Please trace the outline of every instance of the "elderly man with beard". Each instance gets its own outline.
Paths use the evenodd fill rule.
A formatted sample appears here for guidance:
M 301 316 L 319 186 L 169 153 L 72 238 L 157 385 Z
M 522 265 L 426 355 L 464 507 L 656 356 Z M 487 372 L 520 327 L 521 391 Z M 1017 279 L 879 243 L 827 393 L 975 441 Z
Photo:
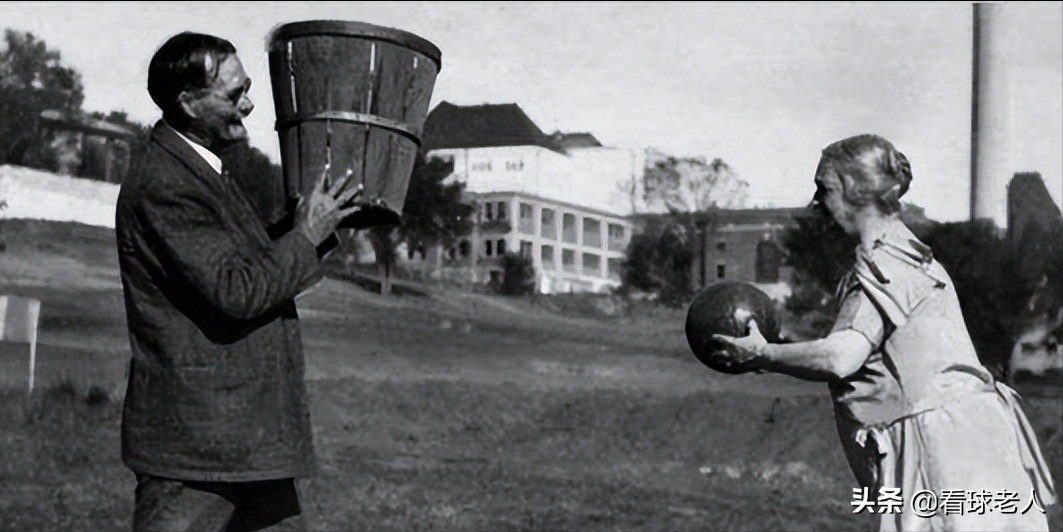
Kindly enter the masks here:
M 122 185 L 116 213 L 116 236 L 132 354 L 122 418 L 122 459 L 137 477 L 133 531 L 229 531 L 305 529 L 294 479 L 310 474 L 315 466 L 304 375 L 304 364 L 295 297 L 321 279 L 321 259 L 335 242 L 334 232 L 341 220 L 359 210 L 357 188 L 342 193 L 340 184 L 327 185 L 323 174 L 316 189 L 295 207 L 288 232 L 272 239 L 244 193 L 225 171 L 217 154 L 248 136 L 242 121 L 254 108 L 248 94 L 251 84 L 231 42 L 208 35 L 184 32 L 169 39 L 157 51 L 149 64 L 148 92 L 163 114 L 152 130 L 149 144 Z

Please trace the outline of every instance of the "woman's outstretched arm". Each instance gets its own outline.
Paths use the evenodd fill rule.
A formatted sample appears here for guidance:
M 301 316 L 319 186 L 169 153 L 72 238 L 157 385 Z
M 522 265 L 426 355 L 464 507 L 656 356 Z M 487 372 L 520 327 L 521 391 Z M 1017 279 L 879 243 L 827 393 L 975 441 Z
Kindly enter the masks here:
M 759 331 L 755 321 L 750 321 L 750 334 L 739 338 L 715 334 L 715 339 L 733 346 L 739 351 L 737 365 L 748 367 L 750 371 L 767 371 L 784 374 L 810 381 L 828 381 L 846 378 L 859 370 L 874 349 L 871 341 L 863 334 L 852 329 L 838 330 L 821 339 L 789 343 L 768 343 Z
M 846 378 L 860 369 L 872 352 L 873 346 L 863 334 L 851 329 L 835 331 L 822 339 L 784 344 L 775 344 L 765 343 L 760 353 L 765 359 L 765 370 L 788 375 L 805 380 L 816 381 L 828 381 Z

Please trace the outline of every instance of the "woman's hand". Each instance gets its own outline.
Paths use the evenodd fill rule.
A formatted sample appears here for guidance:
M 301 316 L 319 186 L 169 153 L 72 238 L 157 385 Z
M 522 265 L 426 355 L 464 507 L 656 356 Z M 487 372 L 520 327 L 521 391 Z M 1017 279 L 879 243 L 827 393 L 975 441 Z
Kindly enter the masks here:
M 717 334 L 712 337 L 727 348 L 711 355 L 720 365 L 724 366 L 734 373 L 758 372 L 763 373 L 767 371 L 767 359 L 764 354 L 768 342 L 760 332 L 755 320 L 748 320 L 749 334 L 743 337 L 735 337 Z

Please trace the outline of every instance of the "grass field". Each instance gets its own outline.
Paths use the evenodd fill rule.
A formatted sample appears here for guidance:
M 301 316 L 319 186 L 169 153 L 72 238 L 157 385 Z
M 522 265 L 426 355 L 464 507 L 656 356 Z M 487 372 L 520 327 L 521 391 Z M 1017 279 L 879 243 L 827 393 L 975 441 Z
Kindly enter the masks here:
M 734 530 L 851 531 L 874 530 L 869 517 L 851 513 L 853 481 L 840 450 L 825 386 L 774 376 L 728 376 L 712 372 L 692 359 L 682 334 L 683 312 L 648 307 L 604 308 L 573 297 L 506 298 L 411 286 L 385 298 L 350 282 L 329 278 L 300 300 L 320 473 L 303 484 L 305 514 L 312 531 L 505 530 L 635 531 Z M 129 530 L 134 478 L 119 462 L 119 411 L 129 353 L 112 231 L 73 224 L 4 220 L 0 233 L 8 248 L 0 254 L 0 293 L 34 296 L 42 300 L 36 391 L 26 397 L 27 346 L 0 342 L 0 531 L 78 531 Z M 1063 468 L 1063 403 L 1058 394 L 1028 393 L 1029 411 L 1058 484 Z M 1053 530 L 1063 530 L 1058 505 L 1049 508 Z

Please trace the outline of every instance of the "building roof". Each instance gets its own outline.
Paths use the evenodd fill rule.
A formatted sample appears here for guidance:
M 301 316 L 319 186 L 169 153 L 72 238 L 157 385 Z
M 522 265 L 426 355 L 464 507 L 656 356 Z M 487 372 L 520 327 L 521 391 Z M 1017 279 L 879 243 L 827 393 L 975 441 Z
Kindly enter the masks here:
M 718 209 L 716 221 L 718 225 L 734 224 L 739 225 L 761 224 L 770 223 L 787 225 L 793 223 L 795 217 L 809 214 L 808 210 L 802 206 L 792 208 L 760 208 L 738 209 Z
M 565 150 L 583 148 L 589 148 L 602 147 L 601 142 L 589 132 L 564 133 L 559 131 L 556 131 L 550 135 L 552 139 Z
M 39 116 L 42 123 L 68 130 L 81 132 L 86 134 L 112 138 L 131 139 L 135 137 L 137 133 L 125 127 L 104 121 L 82 116 L 72 116 L 57 110 L 44 110 Z
M 486 104 L 470 106 L 459 106 L 443 101 L 429 112 L 426 118 L 422 137 L 424 146 L 429 151 L 439 149 L 517 146 L 538 146 L 562 153 L 564 149 L 556 141 L 542 131 L 524 112 L 517 104 Z

